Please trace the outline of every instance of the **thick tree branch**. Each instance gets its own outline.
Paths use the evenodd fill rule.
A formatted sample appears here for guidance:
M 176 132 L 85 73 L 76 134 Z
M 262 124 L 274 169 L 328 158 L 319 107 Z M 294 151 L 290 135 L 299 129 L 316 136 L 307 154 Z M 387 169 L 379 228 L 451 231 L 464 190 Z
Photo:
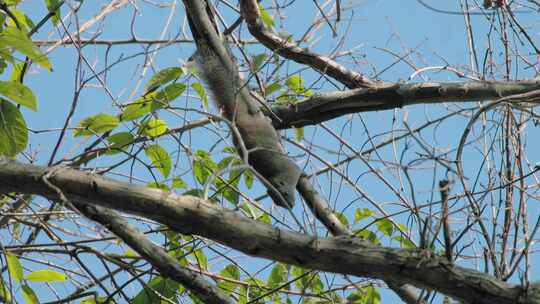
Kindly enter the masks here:
M 265 28 L 261 18 L 259 8 L 256 0 L 242 0 L 240 3 L 242 16 L 247 23 L 250 33 L 266 47 L 286 58 L 309 66 L 323 74 L 331 77 L 342 83 L 349 88 L 370 87 L 379 87 L 382 83 L 370 79 L 359 73 L 345 67 L 328 57 L 316 54 L 301 48 L 295 44 L 284 39 L 273 32 Z
M 42 195 L 50 199 L 59 200 L 59 195 L 44 182 L 43 178 L 50 170 L 54 170 L 54 174 L 50 174 L 49 181 L 61 189 L 70 201 L 115 209 L 119 211 L 135 214 L 157 221 L 185 234 L 196 234 L 216 241 L 250 255 L 270 259 L 317 270 L 386 280 L 403 283 L 408 282 L 420 287 L 430 288 L 469 303 L 540 303 L 537 289 L 526 289 L 500 281 L 489 275 L 451 264 L 443 257 L 433 255 L 428 251 L 412 249 L 399 249 L 376 246 L 360 239 L 346 236 L 319 239 L 306 235 L 276 228 L 241 216 L 234 212 L 192 196 L 181 196 L 156 189 L 140 187 L 109 179 L 101 176 L 70 169 L 55 169 L 23 164 L 0 157 L 0 191 Z
M 277 129 L 282 129 L 316 124 L 348 114 L 362 112 L 386 110 L 417 104 L 428 104 L 448 102 L 465 102 L 489 100 L 517 94 L 521 94 L 540 89 L 540 80 L 527 80 L 523 81 L 505 82 L 499 81 L 436 83 L 397 83 L 378 88 L 362 89 L 355 89 L 347 91 L 338 91 L 329 93 L 317 94 L 293 105 L 278 105 L 272 106 L 273 115 L 266 114 L 271 118 L 277 116 L 273 123 Z

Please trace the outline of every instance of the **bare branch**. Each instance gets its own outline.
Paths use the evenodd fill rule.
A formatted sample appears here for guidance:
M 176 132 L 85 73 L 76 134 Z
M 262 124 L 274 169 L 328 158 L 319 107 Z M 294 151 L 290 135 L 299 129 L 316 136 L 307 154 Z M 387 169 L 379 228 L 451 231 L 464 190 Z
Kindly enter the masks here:
M 355 89 L 347 91 L 337 91 L 329 93 L 317 94 L 293 105 L 278 105 L 272 106 L 272 111 L 279 119 L 273 121 L 274 126 L 279 129 L 312 125 L 348 114 L 362 112 L 377 111 L 398 108 L 418 104 L 429 104 L 449 102 L 465 102 L 490 100 L 517 94 L 521 94 L 540 89 L 540 81 L 536 80 L 507 82 L 495 81 L 473 82 L 437 83 L 397 83 L 378 88 L 362 89 Z M 523 99 L 524 103 L 528 104 L 532 101 Z M 520 100 L 512 100 L 513 103 L 520 103 Z
M 342 83 L 349 88 L 370 87 L 378 87 L 384 83 L 375 81 L 359 73 L 345 67 L 328 57 L 316 54 L 300 47 L 293 43 L 286 40 L 269 30 L 265 28 L 261 18 L 259 8 L 256 0 L 242 0 L 240 1 L 242 15 L 248 26 L 250 33 L 264 45 L 271 50 L 286 58 L 309 66 L 323 74 L 331 77 Z
M 402 283 L 411 283 L 417 286 L 430 288 L 469 303 L 534 303 L 538 297 L 536 289 L 525 290 L 518 286 L 509 284 L 484 273 L 450 264 L 445 257 L 433 255 L 430 251 L 418 249 L 400 249 L 377 246 L 357 238 L 346 236 L 316 239 L 310 236 L 276 228 L 266 224 L 243 217 L 234 212 L 193 196 L 181 196 L 156 189 L 135 186 L 92 174 L 69 169 L 56 170 L 55 176 L 50 176 L 49 181 L 60 188 L 70 201 L 86 204 L 96 205 L 142 216 L 157 221 L 185 234 L 196 234 L 216 241 L 247 254 L 323 271 L 382 279 Z M 6 192 L 16 192 L 39 195 L 55 200 L 59 200 L 58 194 L 45 184 L 41 177 L 54 169 L 24 164 L 4 158 L 0 158 L 0 190 Z

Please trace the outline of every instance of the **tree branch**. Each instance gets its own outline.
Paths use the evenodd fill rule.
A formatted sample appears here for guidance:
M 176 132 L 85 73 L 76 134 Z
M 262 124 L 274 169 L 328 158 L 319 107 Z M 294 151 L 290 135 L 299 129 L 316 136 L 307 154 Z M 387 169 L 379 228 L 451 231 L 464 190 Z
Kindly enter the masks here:
M 281 229 L 243 217 L 234 212 L 196 197 L 188 196 L 181 196 L 155 189 L 136 186 L 106 178 L 101 176 L 70 169 L 56 169 L 24 164 L 4 158 L 0 158 L 0 191 L 42 195 L 50 199 L 59 200 L 59 194 L 46 185 L 42 177 L 52 170 L 56 171 L 47 179 L 61 189 L 70 201 L 115 209 L 119 211 L 135 214 L 157 221 L 185 234 L 196 234 L 213 240 L 250 255 L 274 260 L 322 271 L 381 279 L 402 283 L 410 283 L 420 287 L 430 288 L 469 303 L 536 303 L 540 297 L 537 289 L 526 289 L 519 286 L 509 284 L 486 274 L 451 264 L 443 257 L 433 255 L 429 251 L 416 249 L 400 249 L 377 246 L 357 238 L 345 236 L 318 239 L 310 236 Z
M 377 88 L 363 89 L 355 89 L 347 91 L 338 91 L 327 93 L 317 94 L 293 105 L 275 105 L 271 107 L 273 114 L 266 114 L 270 118 L 278 116 L 273 121 L 274 126 L 279 129 L 312 125 L 348 114 L 362 112 L 386 110 L 417 104 L 430 104 L 448 102 L 466 102 L 490 100 L 517 94 L 521 94 L 540 89 L 540 80 L 526 80 L 509 82 L 497 81 L 471 82 L 437 83 L 397 83 Z
M 295 44 L 284 39 L 273 32 L 265 28 L 261 18 L 259 8 L 256 0 L 242 0 L 240 3 L 242 16 L 246 22 L 250 33 L 261 43 L 271 50 L 286 58 L 309 66 L 323 74 L 331 77 L 342 83 L 349 88 L 370 87 L 377 87 L 384 83 L 372 80 L 359 73 L 345 67 L 328 57 L 316 54 L 301 48 Z
M 182 267 L 176 259 L 166 253 L 162 247 L 156 245 L 146 238 L 136 227 L 126 222 L 116 211 L 95 205 L 74 203 L 78 210 L 90 219 L 100 223 L 116 235 L 156 268 L 162 276 L 176 281 L 192 292 L 205 303 L 224 304 L 232 304 L 233 302 L 222 290 L 206 281 L 203 276 L 191 270 Z

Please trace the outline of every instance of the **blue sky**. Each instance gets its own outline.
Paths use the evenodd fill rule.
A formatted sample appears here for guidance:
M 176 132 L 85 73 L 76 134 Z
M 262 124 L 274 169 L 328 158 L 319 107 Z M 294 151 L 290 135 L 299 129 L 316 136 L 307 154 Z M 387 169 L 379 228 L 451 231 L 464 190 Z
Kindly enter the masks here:
M 415 68 L 449 66 L 472 75 L 464 15 L 436 13 L 417 1 L 367 0 L 354 2 L 354 10 L 343 11 L 337 37 L 333 37 L 328 25 L 323 22 L 313 39 L 317 43 L 303 46 L 321 53 L 334 52 L 336 45 L 342 44 L 337 53 L 354 48 L 356 63 L 348 56 L 341 58 L 345 64 L 370 76 L 376 75 L 386 81 L 408 81 Z M 108 92 L 94 79 L 81 92 L 77 108 L 69 126 L 74 127 L 81 119 L 100 112 L 119 113 L 117 105 L 132 101 L 141 94 L 145 82 L 157 71 L 163 68 L 181 65 L 193 52 L 192 44 L 177 44 L 160 48 L 152 58 L 153 62 L 143 76 L 145 57 L 141 54 L 147 46 L 125 45 L 111 47 L 87 45 L 82 50 L 86 61 L 81 62 L 82 77 L 86 79 L 112 62 L 121 61 L 103 76 Z M 60 46 L 48 55 L 55 70 L 50 73 L 34 65 L 25 80 L 39 99 L 39 110 L 35 113 L 23 110 L 30 130 L 52 130 L 61 128 L 74 96 L 75 74 L 78 52 L 73 46 Z M 356 115 L 349 124 L 349 116 L 325 123 L 341 135 L 354 147 L 370 146 L 370 136 L 381 134 L 376 140 L 382 139 L 392 130 L 397 134 L 405 128 L 403 122 L 414 128 L 427 120 L 447 113 L 456 106 L 428 105 Z M 153 39 L 161 35 L 171 13 L 171 8 L 154 6 L 144 1 L 135 1 L 137 9 L 130 5 L 116 11 L 81 36 L 87 39 L 98 33 L 97 40 L 132 38 L 132 29 L 138 39 Z M 412 140 L 386 147 L 372 163 L 407 198 L 413 197 L 404 181 L 404 176 L 392 168 L 392 161 L 398 159 L 413 160 L 423 150 Z M 402 210 L 396 197 L 365 164 L 357 160 L 351 163 L 345 172 L 368 194 L 390 213 Z M 358 192 L 334 175 L 320 177 L 321 192 L 341 210 L 345 210 L 351 222 L 355 208 L 373 208 Z M 312 23 L 316 8 L 311 1 L 297 1 L 285 10 L 283 22 L 275 18 L 277 31 L 285 31 L 298 38 Z M 446 172 L 430 163 L 417 165 L 414 175 L 418 204 L 438 200 L 438 194 L 434 189 L 434 181 L 447 176 Z M 489 42 L 497 52 L 501 51 L 500 35 L 493 30 L 474 2 L 469 3 L 476 15 L 471 16 L 476 48 L 481 63 Z M 427 141 L 436 141 L 441 150 L 451 150 L 456 146 L 468 117 L 456 117 L 421 135 Z M 344 158 L 338 142 L 319 127 L 306 127 L 305 139 L 313 139 L 317 152 L 331 162 Z M 58 132 L 31 134 L 29 150 L 39 164 L 45 164 L 58 137 Z M 220 135 L 200 130 L 182 136 L 182 143 L 194 150 L 211 148 Z M 176 141 L 166 138 L 159 140 L 177 160 L 176 174 L 189 171 L 188 159 Z M 69 132 L 56 159 L 72 156 L 86 147 L 92 140 L 76 138 Z M 138 164 L 132 170 L 128 164 L 115 170 L 113 177 L 127 180 L 130 173 L 141 183 L 151 181 L 151 174 Z M 164 34 L 164 39 L 177 37 L 184 22 L 182 1 L 177 1 L 172 20 Z M 466 168 L 472 176 L 483 169 L 481 149 L 469 148 L 466 154 Z M 432 70 L 416 77 L 411 81 L 461 81 L 452 72 Z M 107 1 L 83 1 L 78 14 L 80 24 L 94 16 Z M 539 22 L 536 14 L 517 11 L 517 16 L 533 35 L 533 39 L 538 43 Z M 20 7 L 36 22 L 47 12 L 42 1 L 25 1 Z M 534 76 L 534 69 L 526 68 L 519 58 L 513 57 L 513 78 L 520 79 Z M 49 22 L 34 38 L 38 40 L 57 39 L 64 30 L 54 29 Z M 459 1 L 425 1 L 438 9 L 456 12 L 460 10 Z M 200 102 L 183 94 L 175 103 L 176 107 L 202 109 Z M 537 132 L 534 127 L 528 130 L 529 142 L 526 147 L 531 157 L 530 162 L 535 164 L 534 153 L 538 146 L 533 139 Z M 516 36 L 512 35 L 513 45 L 529 60 L 536 62 L 525 42 L 521 47 Z M 161 113 L 171 128 L 182 124 L 174 113 Z M 300 73 L 308 85 L 317 80 L 318 75 L 303 69 Z M 288 146 L 291 155 L 300 155 L 298 162 L 305 164 L 307 158 L 300 149 Z M 90 165 L 97 167 L 106 166 L 117 158 L 100 158 Z M 230 9 L 222 8 L 223 15 L 230 25 L 236 16 Z M 289 62 L 281 73 L 293 73 L 302 67 Z M 307 167 L 309 172 L 323 167 L 320 162 L 310 160 Z M 467 266 L 480 268 L 482 263 L 475 260 L 463 261 Z M 249 55 L 255 55 L 265 50 L 259 47 L 248 47 Z M 328 91 L 336 89 L 328 83 L 321 86 L 317 83 L 317 90 Z M 395 218 L 406 225 L 411 217 L 405 215 Z M 254 269 L 267 262 L 258 261 L 247 264 Z M 66 24 L 73 32 L 75 19 L 68 19 Z M 384 300 L 393 301 L 392 293 L 384 293 Z M 495 73 L 495 78 L 500 77 L 505 69 L 499 68 Z M 252 39 L 244 30 L 241 39 Z M 195 119 L 199 115 L 187 114 L 186 119 Z M 257 186 L 250 194 L 263 193 Z M 501 60 L 503 53 L 495 53 L 496 60 Z M 531 221 L 538 210 L 531 209 Z M 170 1 L 154 1 L 159 4 L 170 4 Z M 279 216 L 287 216 L 281 211 L 274 211 Z M 343 7 L 348 7 L 349 1 L 342 1 Z M 69 9 L 63 8 L 61 14 L 66 15 Z M 292 130 L 284 133 L 294 138 Z M 261 3 L 268 7 L 270 2 L 266 0 Z M 297 207 L 296 213 L 301 216 L 301 208 Z M 491 42 L 485 38 L 491 32 Z M 224 156 L 216 151 L 216 158 Z M 383 244 L 397 246 L 396 242 Z M 404 56 L 405 60 L 398 60 L 398 56 Z M 455 225 L 462 224 L 463 217 Z M 501 118 L 494 113 L 493 119 Z M 493 137 L 501 135 L 494 131 Z

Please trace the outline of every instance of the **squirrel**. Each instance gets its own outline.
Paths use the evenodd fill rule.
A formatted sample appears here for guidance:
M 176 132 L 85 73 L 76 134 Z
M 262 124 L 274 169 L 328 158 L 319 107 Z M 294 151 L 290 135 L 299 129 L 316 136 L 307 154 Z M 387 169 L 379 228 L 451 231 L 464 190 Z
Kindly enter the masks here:
M 225 39 L 221 37 L 214 22 L 212 26 L 216 31 L 198 31 L 191 16 L 188 16 L 188 21 L 197 44 L 197 52 L 192 56 L 198 68 L 201 76 L 213 100 L 226 118 L 235 125 L 239 132 L 242 141 L 248 153 L 247 157 L 249 165 L 257 171 L 266 181 L 267 192 L 276 205 L 290 209 L 295 205 L 295 189 L 302 171 L 286 153 L 280 142 L 279 135 L 271 123 L 270 119 L 264 115 L 258 104 L 250 94 L 246 84 L 240 76 L 234 57 Z M 201 17 L 197 22 L 211 22 L 209 18 Z M 238 139 L 234 138 L 234 143 L 238 148 Z M 238 149 L 241 157 L 244 158 L 241 149 Z M 202 0 L 200 5 L 204 5 Z

